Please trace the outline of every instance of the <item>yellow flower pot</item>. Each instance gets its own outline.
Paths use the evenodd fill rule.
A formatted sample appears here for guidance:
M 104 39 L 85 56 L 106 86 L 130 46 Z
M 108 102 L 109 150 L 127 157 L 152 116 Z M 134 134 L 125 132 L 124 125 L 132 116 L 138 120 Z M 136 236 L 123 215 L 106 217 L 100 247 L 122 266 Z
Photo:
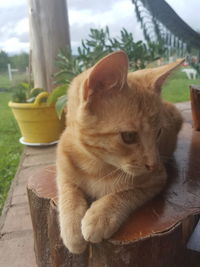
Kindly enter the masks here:
M 22 134 L 23 139 L 22 143 L 33 144 L 47 144 L 52 143 L 58 140 L 61 134 L 64 129 L 64 116 L 60 121 L 58 118 L 55 109 L 55 105 L 49 105 L 46 103 L 42 103 L 41 100 L 48 97 L 48 92 L 41 92 L 36 98 L 34 103 L 21 103 L 9 102 L 9 107 L 11 107 L 15 118 L 17 121 Z

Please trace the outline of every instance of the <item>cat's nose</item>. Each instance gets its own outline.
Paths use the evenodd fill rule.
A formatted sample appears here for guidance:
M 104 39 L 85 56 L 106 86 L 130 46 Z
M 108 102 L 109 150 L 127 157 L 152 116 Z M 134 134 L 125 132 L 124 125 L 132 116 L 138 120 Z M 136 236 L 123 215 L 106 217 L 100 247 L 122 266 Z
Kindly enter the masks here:
M 145 164 L 145 167 L 150 171 L 155 171 L 153 170 L 157 169 L 158 165 L 157 163 L 151 163 L 153 164 L 147 163 L 149 164 Z

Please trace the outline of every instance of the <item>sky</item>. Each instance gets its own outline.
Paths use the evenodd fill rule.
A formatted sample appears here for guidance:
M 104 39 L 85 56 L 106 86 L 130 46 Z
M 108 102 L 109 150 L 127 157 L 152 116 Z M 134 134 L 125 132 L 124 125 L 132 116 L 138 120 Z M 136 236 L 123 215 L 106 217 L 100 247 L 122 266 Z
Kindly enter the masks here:
M 124 27 L 130 32 L 132 32 L 135 40 L 139 40 L 143 38 L 142 32 L 139 23 L 138 23 L 135 15 L 134 6 L 131 0 L 67 0 L 70 29 L 71 44 L 74 51 L 81 43 L 81 40 L 87 38 L 90 28 L 101 28 L 108 25 L 110 30 L 111 36 L 115 37 L 119 36 L 120 30 Z M 13 54 L 19 53 L 23 51 L 29 51 L 29 33 L 28 10 L 28 0 L 0 0 L 0 50 L 4 50 L 8 53 Z M 198 10 L 200 10 L 200 0 L 166 0 L 182 18 L 187 23 L 195 30 L 200 30 Z

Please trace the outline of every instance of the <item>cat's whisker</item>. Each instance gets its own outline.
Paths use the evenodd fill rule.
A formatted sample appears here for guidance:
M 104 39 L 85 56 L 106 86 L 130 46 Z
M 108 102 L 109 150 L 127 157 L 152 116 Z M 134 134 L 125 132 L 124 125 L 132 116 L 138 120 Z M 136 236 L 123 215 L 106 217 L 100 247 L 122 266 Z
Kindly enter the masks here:
M 126 177 L 127 177 L 126 173 L 125 172 L 122 178 L 123 179 L 123 183 L 126 183 L 127 181 Z
M 118 186 L 119 182 L 121 184 L 125 183 L 123 184 L 130 183 L 130 178 L 133 178 L 132 175 L 129 174 L 123 171 L 122 171 L 120 175 L 115 179 L 114 184 L 116 186 Z
M 125 183 L 130 182 L 130 178 L 129 180 L 130 174 L 126 173 L 125 174 L 124 178 L 125 182 Z
M 109 176 L 114 174 L 116 172 L 120 170 L 121 169 L 116 169 L 108 173 L 102 177 L 101 177 L 94 182 L 96 183 L 93 183 L 92 187 L 90 188 L 92 188 L 96 185 L 98 185 L 96 184 L 103 180 Z
M 79 166 L 81 170 L 86 171 L 87 171 L 91 169 L 93 170 L 94 166 L 96 163 L 96 161 L 91 159 L 92 160 L 87 161 L 89 160 L 86 161 L 86 160 L 82 162 L 81 166 Z M 97 171 L 99 174 L 102 170 L 102 167 L 98 170 Z
M 112 174 L 113 174 L 121 169 L 116 169 L 112 171 L 100 178 L 102 179 L 107 177 L 111 175 Z
M 116 178 L 116 179 L 114 183 L 116 185 L 120 184 L 118 183 L 122 184 L 127 182 L 126 179 L 126 177 L 128 174 L 122 170 L 121 171 L 120 175 Z
M 124 174 L 123 170 L 115 179 L 114 184 L 116 186 L 118 186 L 119 183 Z

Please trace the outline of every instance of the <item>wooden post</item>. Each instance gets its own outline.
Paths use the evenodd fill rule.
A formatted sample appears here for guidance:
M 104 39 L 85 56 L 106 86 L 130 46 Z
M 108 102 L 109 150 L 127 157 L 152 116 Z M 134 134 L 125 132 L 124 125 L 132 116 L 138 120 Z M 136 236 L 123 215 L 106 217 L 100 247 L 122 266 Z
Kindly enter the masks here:
M 8 66 L 8 70 L 9 80 L 12 81 L 12 77 L 11 66 L 10 64 L 6 65 Z
M 194 130 L 200 131 L 200 86 L 195 85 L 191 85 L 190 88 L 190 94 L 191 104 L 192 114 L 193 126 Z
M 60 49 L 67 48 L 67 46 L 70 50 L 70 40 L 68 18 L 67 11 L 66 0 L 29 0 L 29 11 L 30 33 L 30 41 L 32 53 L 32 65 L 34 80 L 34 87 L 44 88 L 46 90 L 50 92 L 53 88 L 53 79 L 52 75 L 56 72 L 55 63 L 56 57 Z

